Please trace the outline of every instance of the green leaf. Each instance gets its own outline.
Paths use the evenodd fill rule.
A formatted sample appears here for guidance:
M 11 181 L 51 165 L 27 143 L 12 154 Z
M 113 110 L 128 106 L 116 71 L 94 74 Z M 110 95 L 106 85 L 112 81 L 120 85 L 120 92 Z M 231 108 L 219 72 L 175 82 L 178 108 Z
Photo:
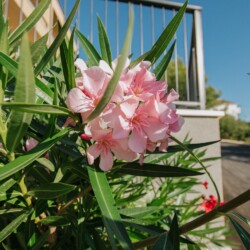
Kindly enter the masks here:
M 35 75 L 38 75 L 44 68 L 50 60 L 56 53 L 57 50 L 63 41 L 69 28 L 72 21 L 77 10 L 80 0 L 76 0 L 75 4 L 65 23 L 57 36 L 40 61 L 35 69 Z
M 166 54 L 161 61 L 157 66 L 154 71 L 154 73 L 156 77 L 156 79 L 160 80 L 164 74 L 172 57 L 173 51 L 174 51 L 175 43 L 176 42 L 174 42 Z
M 47 168 L 52 172 L 56 171 L 55 170 L 55 167 L 51 161 L 43 157 L 41 158 L 36 159 L 36 161 L 42 165 Z
M 67 91 L 69 92 L 71 88 L 70 89 L 69 80 L 69 75 L 67 61 L 67 56 L 68 50 L 66 42 L 66 40 L 64 39 L 60 46 L 60 55 L 62 66 L 63 73 L 64 77 L 65 85 L 66 83 Z
M 245 223 L 246 223 L 246 226 L 247 224 L 250 228 L 250 221 L 245 217 L 238 213 L 234 211 L 232 211 L 231 214 L 233 215 Z
M 75 32 L 84 51 L 88 59 L 88 65 L 89 67 L 94 66 L 100 65 L 99 64 L 100 59 L 101 61 L 101 57 L 89 40 L 78 30 L 77 31 L 77 28 Z
M 1 192 L 5 192 L 11 188 L 14 184 L 16 184 L 17 181 L 15 179 L 11 178 L 10 178 L 4 182 L 0 187 Z
M 48 229 L 46 232 L 42 234 L 40 238 L 37 239 L 39 240 L 37 240 L 35 245 L 30 249 L 32 250 L 39 250 L 43 248 L 44 244 L 47 240 L 50 233 L 50 232 Z
M 68 82 L 70 89 L 74 88 L 76 86 L 75 79 L 75 74 L 74 57 L 74 38 L 75 26 L 74 29 L 72 31 L 69 43 L 68 52 L 68 57 L 67 55 L 68 61 L 67 59 L 68 73 L 69 78 L 68 81 L 70 82 Z
M 54 114 L 61 115 L 74 116 L 74 115 L 69 109 L 59 106 L 52 105 L 46 104 L 38 104 L 28 103 L 18 102 L 8 103 L 4 102 L 6 103 L 1 103 L 0 105 L 11 108 L 11 109 L 16 110 L 22 112 L 32 113 L 43 114 Z
M 0 16 L 2 19 L 3 15 L 3 5 L 2 0 L 0 0 Z
M 4 53 L 8 54 L 9 50 L 8 33 L 8 25 L 6 21 L 4 20 L 3 16 L 0 16 L 0 52 L 4 52 Z M 5 69 L 4 65 L 0 65 L 0 101 L 1 103 L 4 99 L 4 93 L 6 88 L 6 84 L 8 77 L 8 72 L 6 72 L 6 67 Z M 5 146 L 6 143 L 7 129 L 6 125 L 4 121 L 2 110 L 0 104 L 0 142 L 1 140 Z
M 108 182 L 105 173 L 90 167 L 88 167 L 88 172 L 91 184 L 97 200 L 99 206 L 101 210 L 105 226 L 110 233 L 109 237 L 113 239 L 112 235 L 115 234 L 121 246 L 125 249 L 134 249 L 132 244 L 122 222 L 119 212 L 115 206 L 115 202 Z
M 30 212 L 26 212 L 22 214 L 9 223 L 0 233 L 0 242 L 1 242 L 5 239 L 20 226 L 20 224 L 24 222 L 27 218 L 29 216 Z
M 20 208 L 10 208 L 8 209 L 4 209 L 0 210 L 0 215 L 10 213 L 19 213 L 24 211 L 24 209 Z
M 49 216 L 41 220 L 41 223 L 48 226 L 65 226 L 70 224 L 70 223 L 65 217 L 61 216 Z
M 99 41 L 102 57 L 103 60 L 107 62 L 110 66 L 112 69 L 112 58 L 110 46 L 107 34 L 102 22 L 99 16 L 98 17 L 98 27 L 99 37 Z
M 200 159 L 193 153 L 192 149 L 191 149 L 187 146 L 181 142 L 176 138 L 170 135 L 169 134 L 170 139 L 171 139 L 175 142 L 181 147 L 185 150 L 192 156 L 193 156 L 195 160 L 196 158 L 196 162 L 200 164 L 200 165 L 204 170 L 208 176 L 212 183 L 215 189 L 217 196 L 218 200 L 217 202 L 217 206 L 219 206 L 221 200 L 220 195 L 220 193 L 216 184 L 212 176 Z M 210 142 L 209 142 L 210 144 L 212 143 Z
M 199 143 L 189 144 L 181 143 L 185 146 L 180 145 L 176 145 L 170 146 L 167 148 L 167 152 L 158 151 L 150 152 L 146 152 L 149 154 L 159 154 L 174 153 L 184 151 L 187 149 L 190 150 L 198 149 L 199 148 L 204 147 L 220 142 L 220 140 L 215 140 L 217 141 L 212 141 L 203 143 Z
M 143 166 L 136 162 L 133 162 L 129 163 L 118 163 L 123 166 L 115 171 L 119 173 L 133 175 L 137 176 L 158 177 L 174 177 L 193 176 L 201 175 L 204 174 L 196 171 L 194 171 L 178 167 L 160 165 L 148 163 L 144 163 Z
M 160 249 L 165 250 L 179 250 L 180 248 L 180 242 L 179 231 L 177 215 L 175 214 L 171 224 L 169 232 L 161 235 L 153 247 L 152 250 L 156 250 Z
M 157 206 L 150 206 L 148 207 L 140 207 L 128 208 L 120 209 L 119 212 L 124 215 L 127 216 L 137 218 L 141 218 L 156 212 L 159 212 L 160 208 Z
M 41 80 L 36 77 L 35 79 L 36 89 L 36 95 L 40 97 L 45 101 L 50 104 L 52 104 L 53 94 L 53 93 Z M 4 53 L 0 52 L 0 64 L 4 65 L 7 70 L 15 77 L 17 77 L 18 67 L 18 65 L 16 61 L 15 61 Z
M 10 162 L 3 167 L 0 168 L 0 180 L 7 178 L 12 175 L 23 169 L 40 157 L 46 153 L 51 147 L 55 145 L 57 141 L 61 139 L 64 136 L 69 133 L 70 129 L 71 128 L 65 128 L 65 129 L 59 132 L 50 138 L 47 139 L 42 142 L 37 146 L 30 151 L 23 155 Z
M 151 52 L 152 51 L 149 51 L 145 53 L 138 58 L 131 62 L 129 66 L 130 70 L 131 69 L 133 68 L 146 58 Z
M 31 51 L 32 61 L 33 65 L 36 64 L 41 57 L 45 51 L 45 50 L 47 47 L 48 33 L 46 34 L 38 40 L 34 42 L 31 46 Z
M 15 197 L 22 196 L 22 193 L 21 193 L 17 191 L 5 191 L 7 192 L 0 191 L 0 201 L 10 200 L 11 199 Z
M 232 218 L 233 217 L 228 216 L 230 220 L 238 234 L 240 238 L 246 249 L 250 249 L 250 235 L 237 221 Z
M 35 102 L 35 81 L 34 77 L 29 45 L 29 41 L 27 35 L 25 35 L 22 40 L 20 52 L 20 61 L 17 74 L 17 79 L 15 89 L 14 98 L 14 102 L 33 103 Z M 14 152 L 17 145 L 18 145 L 25 134 L 32 119 L 32 115 L 27 113 L 23 113 L 18 111 L 14 111 L 11 115 L 7 133 L 7 137 L 6 144 L 7 148 L 10 152 Z
M 17 40 L 26 32 L 30 30 L 37 22 L 42 16 L 47 9 L 51 1 L 52 0 L 44 0 L 39 3 L 39 4 L 29 16 L 12 32 L 9 38 L 10 44 L 12 44 Z
M 40 199 L 53 199 L 59 197 L 68 193 L 72 191 L 76 188 L 76 186 L 68 184 L 62 183 L 47 183 L 34 188 L 32 188 L 27 194 L 27 195 L 34 196 Z
M 88 122 L 92 120 L 98 116 L 104 109 L 109 102 L 112 97 L 120 78 L 122 72 L 129 54 L 130 46 L 131 43 L 133 30 L 134 16 L 134 15 L 131 8 L 128 14 L 130 14 L 129 18 L 129 22 L 127 32 L 122 50 L 121 55 L 118 60 L 118 63 L 113 75 L 102 97 L 94 110 L 90 115 L 85 122 Z
M 152 63 L 152 64 L 161 56 L 176 32 L 179 25 L 185 12 L 186 7 L 188 3 L 188 1 L 186 1 L 184 5 L 180 8 L 177 14 L 176 14 L 168 25 L 161 34 L 160 36 L 155 43 L 150 51 L 150 54 L 144 59 L 147 61 L 153 62 Z

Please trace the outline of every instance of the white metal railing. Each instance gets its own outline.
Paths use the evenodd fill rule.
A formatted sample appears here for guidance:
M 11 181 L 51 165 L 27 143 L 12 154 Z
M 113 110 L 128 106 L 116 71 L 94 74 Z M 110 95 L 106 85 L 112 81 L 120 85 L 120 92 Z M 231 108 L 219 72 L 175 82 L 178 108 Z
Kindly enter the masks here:
M 134 53 L 133 57 L 135 58 L 147 51 L 153 44 L 165 26 L 170 22 L 172 18 L 183 4 L 160 0 L 126 0 L 83 0 L 80 4 L 75 20 L 78 29 L 93 43 L 95 47 L 99 47 L 98 40 L 98 34 L 96 13 L 103 21 L 109 37 L 113 55 L 119 56 L 128 20 L 128 4 L 133 5 L 135 17 L 134 37 L 130 52 Z M 176 104 L 184 108 L 194 108 L 205 109 L 205 78 L 204 61 L 201 6 L 188 5 L 184 17 L 180 26 L 175 35 L 176 43 L 173 60 L 175 76 L 174 83 L 174 87 L 178 92 L 182 93 L 180 101 Z M 52 2 L 59 2 L 66 18 L 75 1 L 64 0 L 52 0 Z M 185 83 L 181 82 L 179 78 L 179 64 L 180 58 L 185 66 Z M 53 19 L 52 4 L 51 4 L 48 29 L 52 31 L 54 23 Z M 9 1 L 5 0 L 5 14 L 7 14 Z M 23 21 L 23 13 L 20 9 L 19 21 Z M 32 0 L 33 4 L 37 5 L 40 0 Z M 35 29 L 34 34 L 34 41 L 38 37 Z M 20 0 L 22 5 L 23 1 L 32 1 L 30 0 Z M 84 56 L 80 49 L 80 56 Z M 50 39 L 53 39 L 51 31 Z M 80 43 L 77 41 L 78 49 Z M 168 79 L 167 71 L 165 77 Z
M 126 0 L 85 0 L 80 3 L 79 13 L 77 17 L 77 23 L 82 33 L 87 36 L 92 43 L 98 47 L 98 34 L 96 18 L 97 13 L 102 19 L 108 34 L 113 51 L 113 55 L 118 55 L 120 51 L 126 27 L 128 16 L 128 4 L 134 5 L 135 19 L 134 36 L 131 51 L 137 57 L 147 51 L 153 44 L 163 29 L 180 8 L 183 4 L 160 0 L 130 0 L 129 2 Z M 181 100 L 177 103 L 180 107 L 205 109 L 205 79 L 204 60 L 203 45 L 202 22 L 201 13 L 202 9 L 200 6 L 188 5 L 181 26 L 175 35 L 176 45 L 173 57 L 173 61 L 175 69 L 175 89 L 179 91 L 180 87 L 179 74 L 179 58 L 185 65 L 185 90 Z M 69 1 L 65 0 L 60 0 L 66 14 L 70 10 Z

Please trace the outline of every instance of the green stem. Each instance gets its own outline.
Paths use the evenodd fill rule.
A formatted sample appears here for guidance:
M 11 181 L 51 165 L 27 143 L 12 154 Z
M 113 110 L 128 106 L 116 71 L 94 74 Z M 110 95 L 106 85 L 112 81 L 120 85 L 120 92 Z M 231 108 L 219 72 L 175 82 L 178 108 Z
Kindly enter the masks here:
M 30 196 L 27 196 L 27 191 L 28 193 L 27 187 L 24 180 L 25 179 L 25 175 L 23 174 L 18 182 L 18 184 L 20 188 L 26 202 L 29 208 L 30 207 L 32 206 L 32 201 Z M 15 159 L 15 154 L 14 152 L 10 152 L 9 156 L 8 154 L 9 161 L 14 161 Z
M 188 232 L 205 224 L 219 217 L 241 205 L 250 200 L 250 189 L 249 189 L 235 198 L 229 201 L 223 205 L 219 207 L 218 207 L 211 211 L 201 216 L 186 224 L 182 225 L 179 229 L 180 235 Z M 153 245 L 158 239 L 161 235 L 160 233 L 159 235 L 153 236 L 145 240 L 138 242 L 134 244 L 135 249 L 141 249 L 145 247 Z
M 204 165 L 196 155 L 185 145 L 177 139 L 175 137 L 171 136 L 170 137 L 171 139 L 177 143 L 191 155 L 192 155 L 196 160 L 202 167 L 208 176 L 212 183 L 215 189 L 217 196 L 218 200 L 216 206 L 217 209 L 220 206 L 221 200 L 219 191 L 217 186 L 212 176 L 209 171 L 208 171 Z
M 27 191 L 28 193 L 27 187 L 24 181 L 25 177 L 25 175 L 22 175 L 22 176 L 18 183 L 22 193 L 28 206 L 31 207 L 32 205 L 32 201 L 30 196 L 27 196 Z

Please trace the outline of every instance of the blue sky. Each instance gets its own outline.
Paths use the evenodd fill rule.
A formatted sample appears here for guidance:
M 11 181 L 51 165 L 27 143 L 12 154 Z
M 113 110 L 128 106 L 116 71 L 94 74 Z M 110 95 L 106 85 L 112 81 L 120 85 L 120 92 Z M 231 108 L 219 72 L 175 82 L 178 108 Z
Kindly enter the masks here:
M 241 118 L 250 122 L 250 75 L 246 74 L 250 72 L 250 1 L 248 0 L 235 1 L 231 0 L 190 0 L 189 4 L 201 5 L 203 9 L 202 13 L 203 25 L 205 68 L 208 79 L 208 84 L 213 86 L 217 89 L 222 91 L 222 99 L 224 99 L 235 102 L 240 106 L 242 111 Z
M 203 8 L 202 15 L 203 26 L 205 69 L 208 80 L 207 84 L 214 86 L 217 90 L 221 90 L 222 94 L 221 98 L 230 101 L 236 102 L 241 108 L 242 112 L 240 117 L 245 120 L 250 121 L 250 75 L 246 74 L 250 72 L 250 0 L 243 0 L 239 1 L 227 0 L 189 0 L 189 4 L 199 5 Z M 80 31 L 89 38 L 90 30 L 90 26 L 89 22 L 90 14 L 90 1 L 81 1 L 80 11 Z M 110 1 L 108 11 L 108 32 L 114 55 L 116 52 L 115 43 L 116 45 L 115 28 L 115 2 Z M 104 0 L 94 0 L 93 22 L 92 25 L 94 30 L 93 33 L 94 45 L 98 47 L 98 37 L 96 15 L 98 14 L 104 22 Z M 123 39 L 125 35 L 126 27 L 128 21 L 126 9 L 127 7 L 125 4 L 119 8 L 120 25 L 119 23 L 119 49 L 121 48 Z M 148 27 L 148 32 L 144 31 L 144 50 L 149 49 L 151 45 L 150 20 L 145 19 L 144 29 Z M 135 32 L 133 41 L 136 49 L 134 52 L 136 57 L 140 55 L 140 45 L 138 41 L 138 31 Z M 138 24 L 139 12 L 139 7 L 135 6 L 135 29 L 139 30 Z M 67 1 L 67 14 L 71 8 L 74 1 Z M 161 20 L 161 13 L 156 11 L 155 14 L 155 20 Z M 160 23 L 155 30 L 155 39 L 160 33 Z M 166 25 L 172 17 L 166 16 Z M 184 0 L 176 0 L 176 1 L 184 3 Z M 177 49 L 183 50 L 180 45 Z M 150 12 L 149 8 L 146 12 Z

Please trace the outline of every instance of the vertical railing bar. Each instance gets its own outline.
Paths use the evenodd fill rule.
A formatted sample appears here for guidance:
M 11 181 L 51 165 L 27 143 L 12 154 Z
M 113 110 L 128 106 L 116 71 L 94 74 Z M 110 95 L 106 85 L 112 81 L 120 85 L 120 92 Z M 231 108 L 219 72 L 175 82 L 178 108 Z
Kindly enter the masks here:
M 104 15 L 104 24 L 106 32 L 107 32 L 108 26 L 107 25 L 108 11 L 108 0 L 105 0 Z
M 175 68 L 175 75 L 176 87 L 176 91 L 179 92 L 179 85 L 178 70 L 178 58 L 177 43 L 177 35 L 175 32 L 174 38 L 176 42 L 174 50 L 174 54 Z M 175 11 L 173 8 L 173 18 L 175 14 Z
M 151 29 L 152 43 L 152 47 L 154 43 L 154 7 L 155 6 L 151 5 Z
M 5 0 L 4 13 L 6 20 L 8 16 L 8 15 L 9 1 L 7 0 Z
M 183 24 L 184 40 L 184 53 L 186 72 L 186 87 L 187 101 L 190 101 L 190 87 L 189 83 L 188 68 L 188 54 L 187 49 L 188 51 L 187 46 L 187 33 L 186 18 L 186 14 L 185 12 L 183 19 Z
M 116 0 L 116 56 L 120 55 L 119 54 L 119 4 L 118 0 Z
M 93 0 L 90 0 L 90 42 L 93 43 Z
M 133 2 L 128 1 L 128 21 L 129 19 L 129 10 L 131 6 L 131 9 L 134 9 L 134 5 Z M 130 49 L 130 56 L 132 52 L 132 44 L 131 42 Z
M 192 59 L 193 57 L 192 63 L 193 73 L 193 77 L 194 85 L 195 85 L 193 90 L 194 100 L 197 101 L 197 70 L 196 57 L 196 53 L 195 48 L 192 48 Z
M 162 30 L 164 30 L 166 25 L 166 18 L 165 14 L 166 10 L 165 7 L 162 7 Z M 165 80 L 167 83 L 167 75 L 168 77 L 167 73 L 167 69 L 166 68 L 164 75 Z M 164 55 L 166 55 L 166 48 L 164 51 Z
M 19 23 L 20 25 L 23 19 L 23 0 L 21 0 L 20 10 L 19 17 Z
M 36 41 L 37 37 L 37 25 L 35 25 L 34 28 L 34 33 L 33 40 Z M 36 0 L 35 4 L 35 8 L 38 4 L 38 0 Z
M 80 7 L 81 3 L 80 1 L 79 6 L 77 12 L 77 28 L 80 32 Z M 79 56 L 80 47 L 80 43 L 78 38 L 77 40 L 77 53 Z
M 142 3 L 140 3 L 140 49 L 141 55 L 143 54 L 144 50 L 143 35 L 143 14 Z
M 66 17 L 67 5 L 66 0 L 64 0 L 64 13 L 66 19 Z
M 195 36 L 196 54 L 197 66 L 198 68 L 197 73 L 198 89 L 199 93 L 199 97 L 200 105 L 201 109 L 205 109 L 206 103 L 206 99 L 205 82 L 205 78 L 204 59 L 203 40 L 202 28 L 202 24 L 201 11 L 199 10 L 195 10 L 194 12 L 195 32 Z

